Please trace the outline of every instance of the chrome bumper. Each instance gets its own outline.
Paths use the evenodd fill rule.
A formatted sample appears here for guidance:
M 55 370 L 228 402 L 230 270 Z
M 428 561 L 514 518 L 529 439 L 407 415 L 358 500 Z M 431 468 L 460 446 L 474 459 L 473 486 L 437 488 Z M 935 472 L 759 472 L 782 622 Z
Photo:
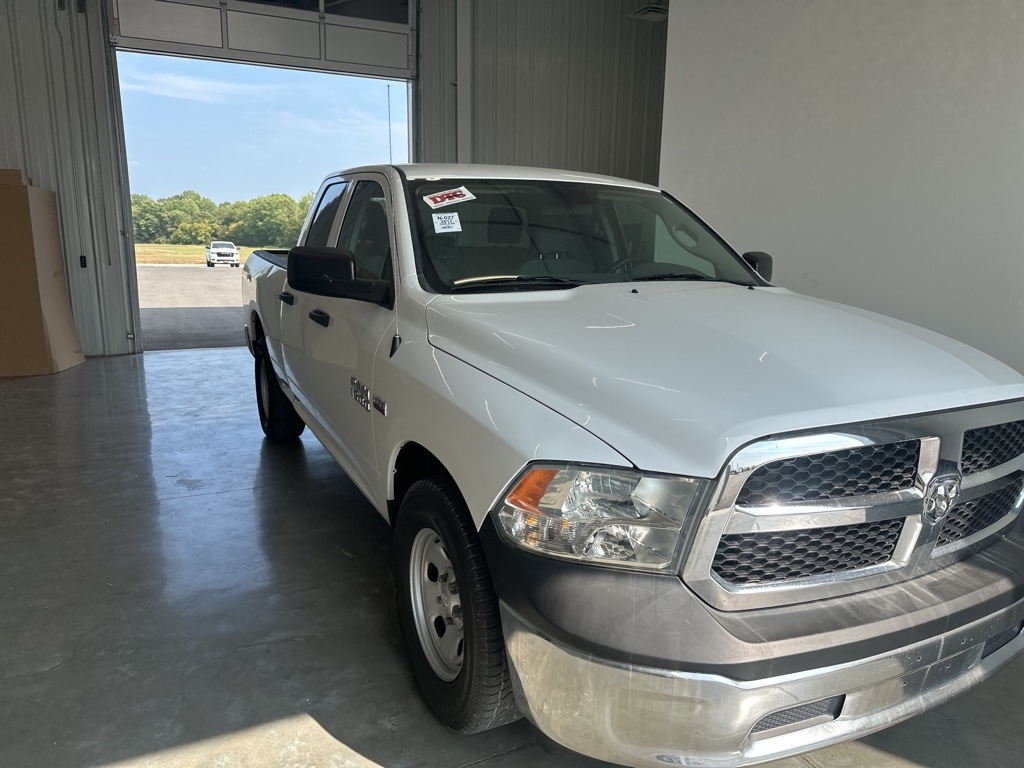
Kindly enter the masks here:
M 848 663 L 755 681 L 737 681 L 709 674 L 687 673 L 613 664 L 597 658 L 581 656 L 542 637 L 505 603 L 501 604 L 502 619 L 517 702 L 523 714 L 551 739 L 583 755 L 638 768 L 672 765 L 725 767 L 749 765 L 797 754 L 871 733 L 920 713 L 947 700 L 985 679 L 1024 649 L 1024 633 L 1019 632 L 1024 616 L 1024 599 L 978 622 L 887 654 Z M 837 702 L 834 714 L 822 715 L 806 705 L 833 699 Z M 763 719 L 778 712 L 779 718 Z

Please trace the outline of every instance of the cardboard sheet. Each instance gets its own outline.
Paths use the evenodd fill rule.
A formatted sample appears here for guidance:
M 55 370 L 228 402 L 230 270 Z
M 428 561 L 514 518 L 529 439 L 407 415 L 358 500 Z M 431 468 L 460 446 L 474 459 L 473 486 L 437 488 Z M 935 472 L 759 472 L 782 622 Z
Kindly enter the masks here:
M 4 275 L 5 297 L 0 303 L 0 376 L 19 376 L 55 373 L 85 362 L 71 310 L 57 215 L 57 202 L 54 193 L 27 185 L 26 176 L 18 169 L 0 169 L 0 230 L 3 234 L 3 246 L 0 250 L 0 269 Z

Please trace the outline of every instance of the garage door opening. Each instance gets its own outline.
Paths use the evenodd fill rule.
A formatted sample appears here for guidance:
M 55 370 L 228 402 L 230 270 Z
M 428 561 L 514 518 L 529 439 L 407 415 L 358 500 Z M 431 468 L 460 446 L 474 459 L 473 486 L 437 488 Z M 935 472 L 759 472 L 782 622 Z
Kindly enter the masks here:
M 244 344 L 240 298 L 240 270 L 232 266 L 236 249 L 240 265 L 254 248 L 293 246 L 314 190 L 326 173 L 343 168 L 372 163 L 409 161 L 407 82 L 234 63 L 119 51 L 117 61 L 131 197 L 143 349 L 150 350 L 234 346 Z

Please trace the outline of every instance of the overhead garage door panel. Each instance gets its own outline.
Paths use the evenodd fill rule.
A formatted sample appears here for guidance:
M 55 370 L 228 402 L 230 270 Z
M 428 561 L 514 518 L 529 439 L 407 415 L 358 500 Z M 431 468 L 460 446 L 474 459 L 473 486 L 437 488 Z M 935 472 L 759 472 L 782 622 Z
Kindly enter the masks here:
M 378 66 L 405 70 L 409 66 L 408 35 L 339 26 L 326 25 L 326 58 L 333 61 L 355 63 L 368 63 Z
M 319 26 L 317 22 L 289 19 L 229 11 L 227 15 L 228 45 L 231 49 L 295 56 L 303 56 L 315 59 L 320 59 Z
M 334 0 L 297 2 L 288 0 L 108 0 L 113 7 L 112 42 L 120 49 L 135 50 L 374 76 L 415 79 L 416 0 L 379 0 L 356 4 Z M 400 16 L 408 17 L 410 24 L 396 23 Z
M 220 9 L 204 7 L 173 3 L 147 1 L 143 2 L 128 2 L 122 0 L 116 5 L 118 31 L 121 36 L 214 47 L 222 47 Z

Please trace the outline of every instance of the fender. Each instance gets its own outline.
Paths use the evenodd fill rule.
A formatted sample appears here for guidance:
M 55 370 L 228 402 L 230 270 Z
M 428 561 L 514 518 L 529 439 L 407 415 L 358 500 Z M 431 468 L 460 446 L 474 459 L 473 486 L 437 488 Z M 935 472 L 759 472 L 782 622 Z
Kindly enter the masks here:
M 462 493 L 478 528 L 504 488 L 528 462 L 538 460 L 582 462 L 629 468 L 630 462 L 588 431 L 514 388 L 423 341 L 404 343 L 392 366 L 378 366 L 373 393 L 387 402 L 387 417 L 375 412 L 378 466 L 387 467 L 385 497 L 394 498 L 394 469 L 402 446 L 414 441 L 431 452 L 449 471 Z M 486 451 L 470 449 L 466 446 L 487 446 Z

